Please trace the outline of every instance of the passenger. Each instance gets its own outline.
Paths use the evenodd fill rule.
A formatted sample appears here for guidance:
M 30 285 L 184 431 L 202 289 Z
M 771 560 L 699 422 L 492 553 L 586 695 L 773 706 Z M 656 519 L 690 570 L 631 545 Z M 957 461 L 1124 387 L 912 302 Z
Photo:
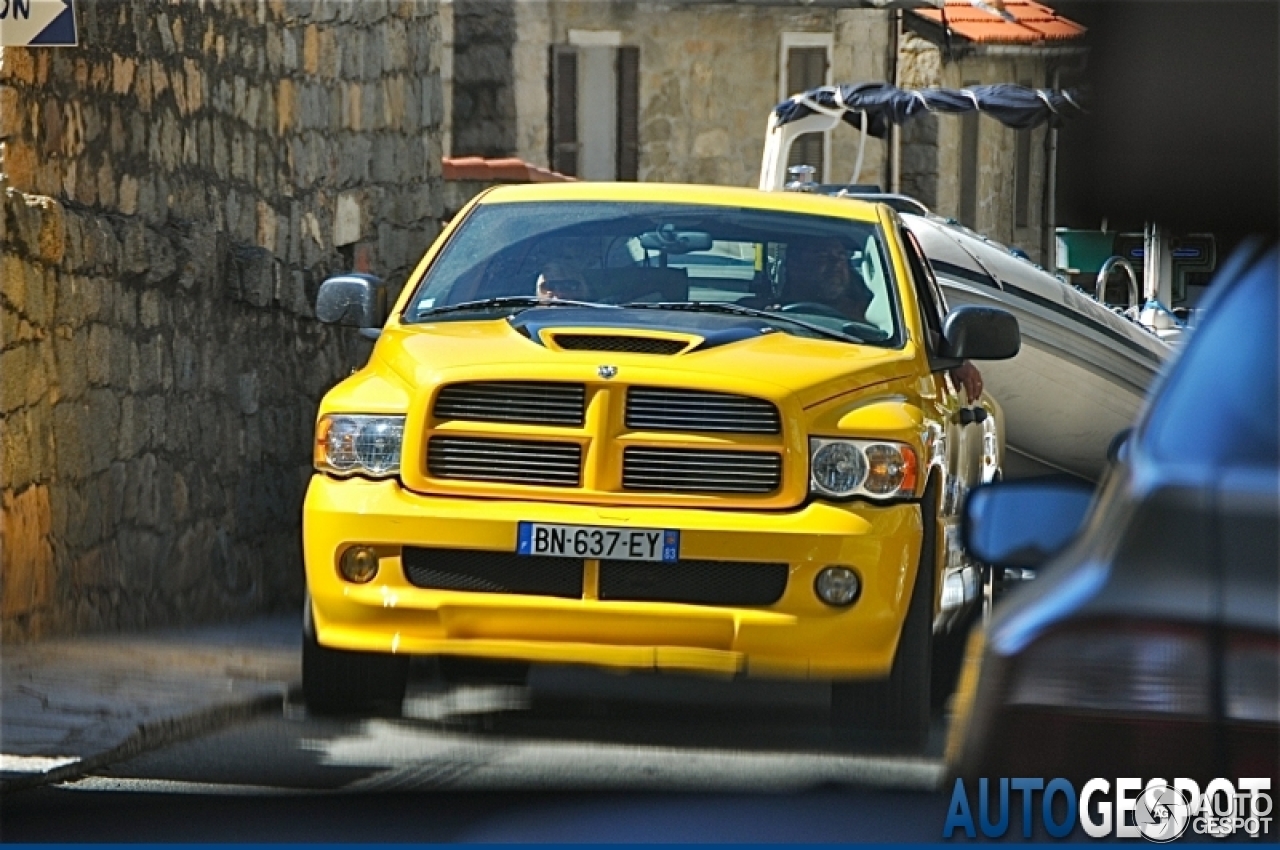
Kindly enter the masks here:
M 853 321 L 867 323 L 866 313 L 875 296 L 861 275 L 850 264 L 848 251 L 838 239 L 817 237 L 788 243 L 785 302 L 794 303 L 809 301 L 829 306 Z M 970 402 L 976 402 L 983 392 L 982 373 L 968 360 L 948 371 L 956 390 L 964 389 Z
M 542 300 L 564 300 L 583 301 L 588 300 L 588 288 L 582 273 L 561 262 L 553 261 L 546 264 L 536 283 L 536 295 Z

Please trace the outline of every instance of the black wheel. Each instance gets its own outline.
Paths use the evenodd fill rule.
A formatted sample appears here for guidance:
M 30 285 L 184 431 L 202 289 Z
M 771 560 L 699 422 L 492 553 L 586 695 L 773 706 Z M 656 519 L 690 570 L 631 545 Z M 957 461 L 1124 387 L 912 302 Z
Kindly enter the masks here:
M 871 682 L 835 682 L 832 692 L 832 725 L 838 732 L 849 733 L 872 732 L 883 734 L 893 742 L 914 749 L 922 748 L 928 737 L 931 718 L 931 686 L 933 675 L 932 651 L 933 637 L 932 627 L 936 561 L 936 478 L 928 485 L 921 504 L 924 514 L 921 552 L 916 578 L 890 676 L 887 680 Z
M 398 715 L 401 709 L 409 672 L 409 658 L 405 656 L 340 650 L 323 647 L 317 642 L 309 597 L 305 600 L 302 664 L 304 698 L 309 711 L 318 715 Z
M 973 629 L 983 618 L 983 605 L 975 604 L 970 606 L 963 616 L 952 623 L 948 632 L 943 635 L 935 634 L 933 648 L 933 675 L 931 687 L 932 706 L 936 710 L 943 709 L 957 686 L 969 637 Z

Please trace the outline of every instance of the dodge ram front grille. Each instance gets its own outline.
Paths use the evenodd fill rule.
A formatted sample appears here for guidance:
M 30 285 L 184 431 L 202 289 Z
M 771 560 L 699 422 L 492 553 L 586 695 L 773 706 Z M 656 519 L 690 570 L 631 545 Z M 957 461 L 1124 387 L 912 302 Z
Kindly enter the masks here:
M 694 390 L 647 387 L 631 387 L 627 394 L 625 421 L 627 427 L 639 430 L 674 432 L 721 432 L 767 434 L 778 434 L 781 430 L 780 414 L 776 406 L 765 400 L 734 394 Z
M 624 450 L 623 485 L 624 490 L 712 493 L 764 494 L 774 492 L 781 484 L 781 455 L 771 452 L 749 452 L 716 450 L 630 447 Z
M 481 381 L 448 385 L 441 390 L 434 404 L 433 415 L 438 419 L 483 422 L 515 423 L 577 427 L 584 422 L 585 388 L 583 384 L 524 381 Z
M 582 448 L 578 443 L 442 436 L 436 435 L 428 441 L 428 471 L 431 476 L 439 478 L 564 487 L 577 487 L 580 482 Z
M 759 606 L 773 604 L 781 598 L 786 587 L 789 571 L 788 564 L 683 560 L 673 563 L 604 560 L 600 562 L 598 595 L 601 600 L 659 601 L 709 605 L 736 606 Z
M 568 598 L 581 598 L 583 585 L 583 560 L 576 558 L 526 557 L 507 552 L 406 547 L 401 556 L 406 579 L 413 585 L 421 588 L 475 592 L 549 596 Z

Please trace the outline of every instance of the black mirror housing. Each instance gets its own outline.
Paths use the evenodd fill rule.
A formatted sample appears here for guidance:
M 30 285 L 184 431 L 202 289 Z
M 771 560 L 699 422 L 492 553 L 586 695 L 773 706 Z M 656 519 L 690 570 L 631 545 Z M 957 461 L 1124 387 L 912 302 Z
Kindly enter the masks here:
M 316 299 L 316 317 L 322 322 L 368 329 L 382 328 L 387 314 L 385 282 L 373 275 L 353 272 L 327 278 L 321 285 Z
M 1017 320 L 1013 315 L 1002 309 L 976 306 L 962 306 L 950 312 L 946 317 L 943 328 L 943 357 L 959 360 L 995 360 L 1012 358 L 1019 352 L 1021 339 Z
M 1128 427 L 1118 432 L 1112 440 L 1108 447 L 1107 454 L 1108 461 L 1112 463 L 1119 463 L 1123 462 L 1127 459 L 1129 452 L 1129 446 L 1133 431 L 1133 427 Z
M 1094 488 L 1078 480 L 1063 476 L 1049 476 L 983 485 L 971 491 L 964 507 L 961 531 L 965 549 L 982 562 L 997 567 L 1037 568 L 1064 550 L 1075 538 L 1083 526 L 1094 499 Z

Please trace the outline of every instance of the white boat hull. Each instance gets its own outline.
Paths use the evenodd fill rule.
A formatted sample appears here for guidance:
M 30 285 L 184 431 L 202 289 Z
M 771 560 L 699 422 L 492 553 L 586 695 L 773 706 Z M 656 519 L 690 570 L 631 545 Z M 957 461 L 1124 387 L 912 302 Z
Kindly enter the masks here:
M 1135 422 L 1150 386 L 1169 354 L 1169 346 L 1151 333 L 1003 249 L 937 221 L 906 215 L 902 217 L 921 240 L 951 308 L 963 305 L 992 306 L 1007 310 L 1017 318 L 1022 336 L 1022 350 L 1013 360 L 980 362 L 986 390 L 998 403 L 1004 414 L 1006 453 L 1003 474 L 1009 478 L 1064 472 L 1096 482 L 1107 464 L 1107 450 L 1118 433 Z M 963 253 L 953 252 L 939 239 L 946 238 L 963 248 Z

